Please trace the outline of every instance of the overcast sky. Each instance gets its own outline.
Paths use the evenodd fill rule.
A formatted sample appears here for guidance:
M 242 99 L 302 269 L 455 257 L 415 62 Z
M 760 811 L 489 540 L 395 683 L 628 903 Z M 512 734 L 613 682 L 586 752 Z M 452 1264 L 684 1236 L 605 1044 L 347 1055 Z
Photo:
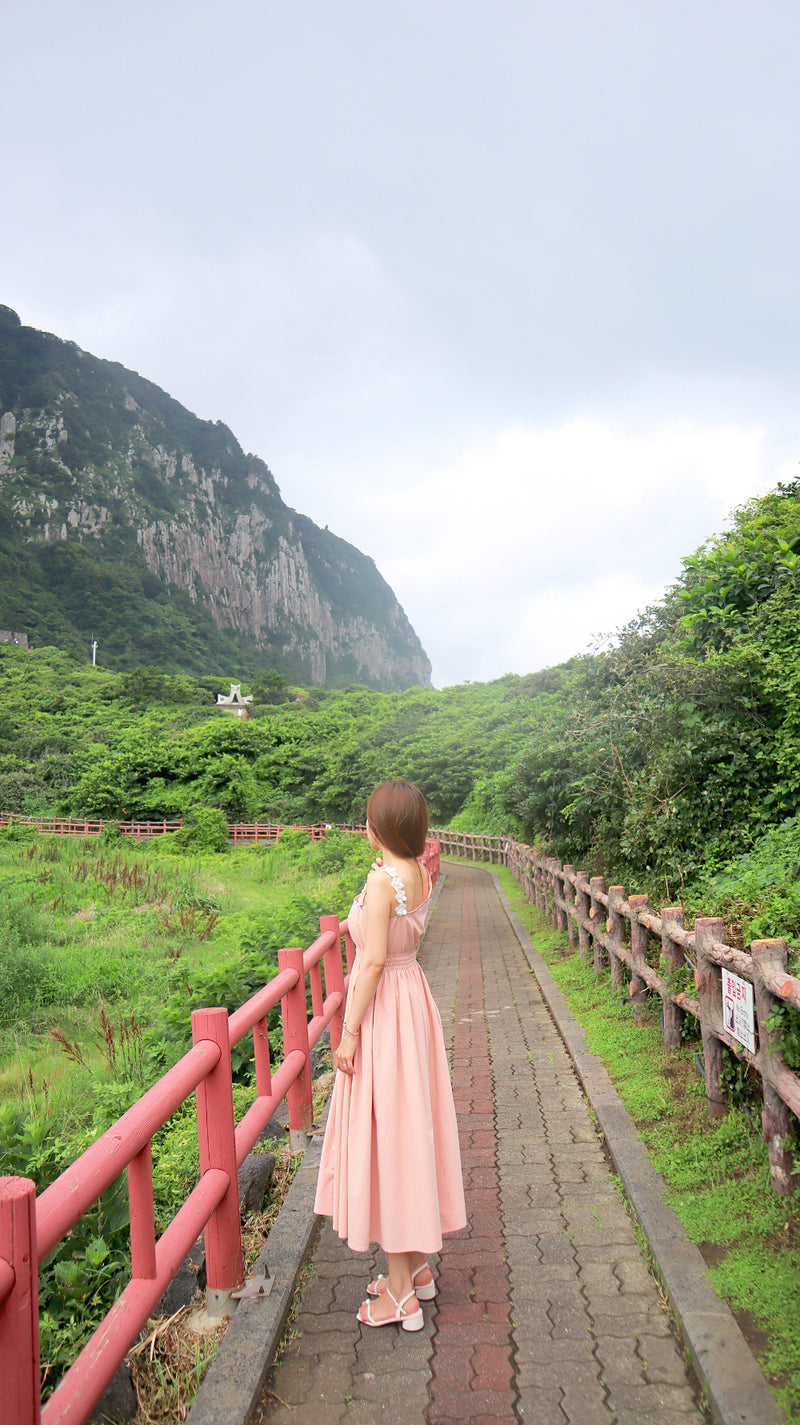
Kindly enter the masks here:
M 432 660 L 436 685 L 531 671 L 579 652 L 632 617 L 680 573 L 680 560 L 725 524 L 730 508 L 800 472 L 799 0 L 516 0 L 191 0 L 28 0 L 5 10 L 2 24 L 0 298 L 24 320 L 140 371 L 202 417 L 222 420 L 272 468 L 286 502 L 370 554 L 397 594 Z

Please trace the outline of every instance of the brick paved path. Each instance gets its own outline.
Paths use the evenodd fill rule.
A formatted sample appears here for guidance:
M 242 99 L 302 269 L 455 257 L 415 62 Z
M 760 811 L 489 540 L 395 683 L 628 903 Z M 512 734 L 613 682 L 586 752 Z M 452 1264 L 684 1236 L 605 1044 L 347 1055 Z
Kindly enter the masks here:
M 469 1223 L 465 1231 L 447 1239 L 437 1268 L 437 1301 L 424 1306 L 426 1325 L 420 1333 L 362 1328 L 354 1320 L 366 1283 L 384 1264 L 379 1252 L 357 1257 L 334 1237 L 326 1221 L 313 1259 L 314 1273 L 303 1291 L 296 1335 L 269 1378 L 257 1420 L 272 1425 L 332 1425 L 336 1422 L 469 1422 L 479 1425 L 698 1425 L 702 1422 L 681 1354 L 614 1184 L 574 1072 L 487 872 L 476 868 L 448 866 L 421 955 L 451 1044 Z

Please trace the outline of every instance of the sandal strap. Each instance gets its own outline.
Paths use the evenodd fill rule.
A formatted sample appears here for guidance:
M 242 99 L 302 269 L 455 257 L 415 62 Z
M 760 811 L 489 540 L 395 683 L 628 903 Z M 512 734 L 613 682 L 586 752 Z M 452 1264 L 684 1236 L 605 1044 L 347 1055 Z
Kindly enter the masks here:
M 399 1301 L 394 1296 L 387 1284 L 387 1293 L 394 1303 L 397 1310 L 398 1319 L 406 1315 L 402 1309 L 406 1303 L 415 1295 L 413 1288 Z

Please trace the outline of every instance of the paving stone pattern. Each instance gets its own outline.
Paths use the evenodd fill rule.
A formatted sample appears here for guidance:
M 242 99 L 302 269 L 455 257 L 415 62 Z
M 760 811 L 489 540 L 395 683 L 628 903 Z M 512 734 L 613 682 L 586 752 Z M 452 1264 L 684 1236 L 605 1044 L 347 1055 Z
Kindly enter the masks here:
M 370 1276 L 385 1265 L 380 1252 L 356 1256 L 324 1224 L 292 1337 L 279 1364 L 271 1371 L 256 1420 L 273 1425 L 317 1425 L 338 1422 L 457 1422 L 461 1425 L 698 1425 L 705 1420 L 682 1355 L 618 1194 L 571 1063 L 486 871 L 449 866 L 424 942 L 421 959 L 440 1008 L 451 1049 L 469 1227 L 446 1240 L 436 1273 L 438 1298 L 424 1307 L 426 1325 L 420 1333 L 360 1327 L 354 1317 Z

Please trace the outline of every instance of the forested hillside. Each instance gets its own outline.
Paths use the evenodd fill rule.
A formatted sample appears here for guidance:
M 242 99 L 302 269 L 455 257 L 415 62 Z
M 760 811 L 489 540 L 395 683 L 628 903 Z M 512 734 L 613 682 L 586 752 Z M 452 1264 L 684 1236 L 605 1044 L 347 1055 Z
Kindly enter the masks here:
M 682 576 L 663 600 L 625 628 L 613 650 L 581 661 L 547 721 L 539 721 L 516 767 L 510 803 L 522 832 L 556 853 L 613 873 L 660 898 L 719 907 L 757 934 L 800 933 L 800 897 L 795 889 L 800 870 L 800 482 L 786 485 L 738 510 L 727 533 L 711 540 L 684 563 Z
M 281 676 L 265 674 L 244 689 L 254 693 L 252 721 L 241 723 L 220 714 L 213 705 L 226 683 L 141 669 L 120 675 L 93 669 L 51 649 L 0 648 L 0 809 L 27 812 L 43 809 L 108 818 L 181 817 L 198 805 L 216 805 L 232 820 L 347 821 L 361 818 L 371 788 L 384 777 L 405 775 L 419 782 L 429 799 L 433 820 L 470 830 L 511 833 L 666 901 L 680 898 L 695 908 L 715 906 L 757 933 L 800 933 L 800 826 L 800 483 L 782 487 L 736 513 L 729 531 L 686 559 L 682 576 L 663 600 L 622 631 L 615 648 L 524 677 L 510 675 L 491 683 L 383 694 L 357 685 L 338 691 L 288 691 Z
M 180 817 L 195 805 L 217 805 L 232 819 L 268 819 L 286 822 L 362 820 L 367 798 L 375 783 L 389 776 L 409 775 L 425 788 L 435 820 L 452 819 L 460 814 L 469 822 L 501 830 L 507 817 L 501 792 L 536 719 L 543 717 L 564 675 L 560 670 L 437 691 L 419 688 L 391 695 L 356 686 L 340 691 L 288 692 L 281 676 L 267 674 L 242 687 L 254 695 L 250 721 L 240 722 L 216 710 L 216 693 L 229 691 L 223 680 L 170 676 L 152 668 L 119 675 L 77 664 L 51 649 L 28 651 L 0 645 L 0 809 L 27 812 L 43 809 L 110 819 Z

